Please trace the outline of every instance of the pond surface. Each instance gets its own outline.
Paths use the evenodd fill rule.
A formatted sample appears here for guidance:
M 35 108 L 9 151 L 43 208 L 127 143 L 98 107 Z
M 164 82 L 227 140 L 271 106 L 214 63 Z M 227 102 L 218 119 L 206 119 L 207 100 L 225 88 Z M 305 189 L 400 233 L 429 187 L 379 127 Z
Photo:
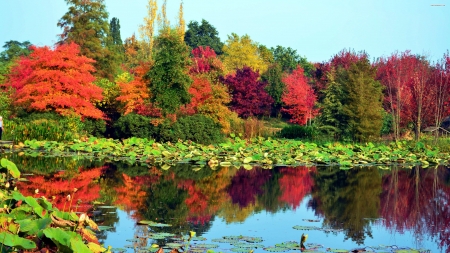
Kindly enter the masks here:
M 205 168 L 199 170 L 183 164 L 164 170 L 151 166 L 114 162 L 94 161 L 73 157 L 56 158 L 48 157 L 28 157 L 9 154 L 1 154 L 16 163 L 29 181 L 18 183 L 18 189 L 24 194 L 38 197 L 46 196 L 60 209 L 91 213 L 99 225 L 112 227 L 101 232 L 98 236 L 101 242 L 114 248 L 116 252 L 136 252 L 155 243 L 162 245 L 175 241 L 172 236 L 158 238 L 151 235 L 157 232 L 172 233 L 175 237 L 186 236 L 193 230 L 197 236 L 189 243 L 194 250 L 196 245 L 207 244 L 216 252 L 235 252 L 237 247 L 223 241 L 223 237 L 237 239 L 242 247 L 236 251 L 248 250 L 248 240 L 259 247 L 253 248 L 254 252 L 280 251 L 274 245 L 289 241 L 299 242 L 302 234 L 309 234 L 305 248 L 316 248 L 316 252 L 345 252 L 340 250 L 364 249 L 379 252 L 394 252 L 398 249 L 422 249 L 431 252 L 450 252 L 450 169 L 445 167 L 422 169 L 418 167 L 408 168 L 391 167 L 388 171 L 373 167 L 355 168 L 341 171 L 338 167 L 279 167 L 269 170 L 256 167 L 250 170 L 227 167 L 219 168 L 215 171 Z M 142 219 L 172 226 L 168 227 L 137 225 Z

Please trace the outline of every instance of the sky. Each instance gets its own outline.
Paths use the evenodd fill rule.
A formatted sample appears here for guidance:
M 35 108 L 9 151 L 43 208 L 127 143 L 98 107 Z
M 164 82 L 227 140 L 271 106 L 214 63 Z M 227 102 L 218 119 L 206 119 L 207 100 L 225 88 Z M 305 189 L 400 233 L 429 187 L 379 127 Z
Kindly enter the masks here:
M 292 48 L 312 62 L 325 62 L 344 48 L 368 53 L 371 59 L 409 50 L 414 54 L 426 55 L 432 61 L 439 60 L 450 47 L 450 0 L 279 0 L 183 0 L 185 22 L 206 20 L 217 29 L 223 43 L 232 32 L 241 35 L 248 34 L 252 40 L 270 48 L 279 45 Z M 57 40 L 57 36 L 62 31 L 56 24 L 69 8 L 64 0 L 0 0 L 0 46 L 9 40 L 28 41 L 38 46 L 52 46 Z M 147 12 L 146 7 L 149 0 L 104 0 L 110 18 L 115 17 L 120 19 L 122 40 L 134 34 L 138 35 L 138 28 Z M 167 15 L 175 25 L 181 0 L 167 0 Z M 163 0 L 159 0 L 157 4 L 162 5 Z

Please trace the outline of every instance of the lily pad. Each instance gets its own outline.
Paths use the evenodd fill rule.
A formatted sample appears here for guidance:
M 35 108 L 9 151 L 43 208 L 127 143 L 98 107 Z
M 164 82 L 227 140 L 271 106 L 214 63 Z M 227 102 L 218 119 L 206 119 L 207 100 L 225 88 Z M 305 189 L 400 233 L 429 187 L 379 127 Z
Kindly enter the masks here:
M 220 246 L 216 244 L 193 244 L 195 245 L 191 245 L 191 247 L 198 248 L 208 249 L 217 248 Z
M 299 230 L 323 230 L 319 227 L 313 226 L 303 226 L 297 225 L 293 227 L 294 229 Z
M 239 240 L 231 239 L 220 238 L 218 239 L 214 239 L 210 240 L 213 242 L 223 243 L 227 243 L 231 244 L 239 242 Z
M 252 250 L 251 248 L 231 248 L 233 249 L 229 249 L 234 252 L 250 253 Z
M 288 249 L 290 248 L 276 247 L 268 247 L 263 249 L 270 252 L 282 252 L 290 250 Z

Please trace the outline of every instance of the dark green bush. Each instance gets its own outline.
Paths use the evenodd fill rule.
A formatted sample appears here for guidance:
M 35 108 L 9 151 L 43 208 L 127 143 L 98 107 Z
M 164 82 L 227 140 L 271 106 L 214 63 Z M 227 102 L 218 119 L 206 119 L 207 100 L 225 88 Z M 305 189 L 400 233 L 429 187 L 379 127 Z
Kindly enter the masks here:
M 150 123 L 150 118 L 140 115 L 133 113 L 128 114 L 121 117 L 115 122 L 113 126 L 114 130 L 114 137 L 119 138 L 128 138 L 132 137 L 145 138 L 154 138 L 157 131 L 156 127 Z
M 85 119 L 83 123 L 84 123 L 84 130 L 88 133 L 86 134 L 91 135 L 97 137 L 104 137 L 104 134 L 106 130 L 106 122 L 103 120 L 97 120 L 89 119 Z
M 290 125 L 285 127 L 278 133 L 279 137 L 283 138 L 294 139 L 306 139 L 310 140 L 315 138 L 317 134 L 317 131 L 315 127 L 311 126 Z
M 205 144 L 209 144 L 221 142 L 223 140 L 223 136 L 221 132 L 221 128 L 220 124 L 216 123 L 210 118 L 200 114 L 195 115 L 182 117 L 178 119 L 176 123 L 170 124 L 168 121 L 158 126 L 159 130 L 159 135 L 154 137 L 159 141 L 168 141 L 175 142 L 179 139 L 184 140 L 189 140 L 193 141 L 197 143 Z

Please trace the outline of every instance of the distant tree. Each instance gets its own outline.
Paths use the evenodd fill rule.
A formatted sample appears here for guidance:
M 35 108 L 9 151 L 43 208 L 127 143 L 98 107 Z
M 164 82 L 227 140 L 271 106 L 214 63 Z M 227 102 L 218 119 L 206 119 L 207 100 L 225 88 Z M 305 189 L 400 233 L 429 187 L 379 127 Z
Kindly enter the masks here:
M 115 17 L 113 17 L 110 22 L 110 27 L 109 25 L 110 30 L 109 34 L 112 39 L 112 44 L 115 45 L 119 46 L 123 46 L 122 38 L 121 37 L 120 28 L 121 28 L 119 19 Z
M 252 41 L 250 37 L 247 35 L 240 37 L 237 34 L 233 33 L 229 35 L 225 45 L 223 48 L 224 53 L 222 56 L 223 63 L 225 67 L 227 73 L 234 73 L 237 69 L 241 69 L 245 66 L 249 67 L 254 71 L 258 71 L 263 74 L 267 69 L 269 64 L 265 60 L 259 49 L 258 44 Z
M 273 105 L 272 112 L 275 116 L 279 114 L 282 106 L 283 105 L 282 96 L 286 89 L 286 85 L 282 82 L 283 74 L 281 67 L 278 63 L 274 63 L 269 66 L 267 71 L 261 76 L 262 81 L 266 82 L 268 84 L 265 88 L 267 92 L 272 98 L 274 102 Z
M 31 46 L 32 53 L 27 57 L 21 58 L 12 70 L 7 84 L 15 89 L 14 103 L 30 111 L 52 111 L 65 116 L 76 115 L 81 117 L 85 117 L 99 119 L 104 117 L 102 112 L 94 106 L 94 103 L 102 100 L 102 89 L 92 83 L 95 79 L 92 73 L 95 69 L 92 65 L 94 61 L 84 56 L 80 56 L 80 49 L 76 44 L 71 43 L 58 46 L 53 50 L 47 47 L 39 47 Z
M 306 58 L 300 56 L 297 51 L 289 47 L 286 48 L 279 45 L 274 48 L 273 47 L 270 49 L 273 55 L 274 61 L 278 63 L 281 67 L 283 72 L 287 72 L 290 73 L 297 68 L 299 64 L 304 70 L 304 72 L 307 77 L 311 77 L 314 69 L 314 65 L 308 62 Z
M 188 28 L 185 34 L 184 39 L 187 45 L 194 49 L 200 46 L 204 47 L 208 46 L 214 50 L 217 55 L 221 55 L 223 53 L 222 49 L 224 44 L 219 40 L 218 33 L 215 27 L 205 20 L 203 18 L 200 25 L 197 21 L 191 21 L 187 26 Z
M 139 33 L 141 41 L 139 46 L 142 50 L 142 58 L 146 60 L 152 59 L 152 54 L 154 42 L 155 28 L 155 22 L 157 18 L 157 12 L 158 8 L 157 4 L 157 0 L 148 0 L 147 9 L 147 15 L 144 19 L 144 23 L 139 27 Z M 133 34 L 133 40 L 135 38 Z
M 238 115 L 242 117 L 259 116 L 269 114 L 271 105 L 273 102 L 272 98 L 269 96 L 265 90 L 266 83 L 259 80 L 259 74 L 257 71 L 253 71 L 250 67 L 244 67 L 243 69 L 238 69 L 235 75 L 228 75 L 224 78 L 222 78 L 222 82 L 227 85 L 232 96 L 231 107 Z
M 25 56 L 29 55 L 31 51 L 29 48 L 32 44 L 28 41 L 20 42 L 12 40 L 5 42 L 4 46 L 3 47 L 5 50 L 0 53 L 0 61 L 1 63 L 5 63 L 10 62 L 17 58 L 21 56 Z
M 315 104 L 317 99 L 312 88 L 308 84 L 302 68 L 299 65 L 291 74 L 282 79 L 286 86 L 286 89 L 282 96 L 282 100 L 284 104 L 282 110 L 291 116 L 290 122 L 301 125 L 304 125 L 314 117 L 316 116 L 317 112 L 315 108 Z
M 65 0 L 69 7 L 69 9 L 58 22 L 57 25 L 63 29 L 63 33 L 60 36 L 59 45 L 74 42 L 80 46 L 81 54 L 87 57 L 95 60 L 96 76 L 103 77 L 112 80 L 116 71 L 114 63 L 114 55 L 107 47 L 107 39 L 109 32 L 108 14 L 103 0 L 92 0 L 88 1 L 84 0 Z
M 154 64 L 147 75 L 150 81 L 148 85 L 151 95 L 151 101 L 156 104 L 157 107 L 161 108 L 164 115 L 176 112 L 181 106 L 189 103 L 191 98 L 188 90 L 193 80 L 189 76 L 189 49 L 185 43 L 180 40 L 179 34 L 176 30 L 171 29 L 165 31 L 158 36 L 155 41 L 155 49 Z
M 359 141 L 365 141 L 378 138 L 379 137 L 383 121 L 382 112 L 383 112 L 382 101 L 383 96 L 381 84 L 375 80 L 376 74 L 376 68 L 371 66 L 368 60 L 364 59 L 354 64 L 351 65 L 348 71 L 348 81 L 342 84 L 347 95 L 345 100 L 343 100 L 343 112 L 348 118 L 348 126 L 350 134 Z

